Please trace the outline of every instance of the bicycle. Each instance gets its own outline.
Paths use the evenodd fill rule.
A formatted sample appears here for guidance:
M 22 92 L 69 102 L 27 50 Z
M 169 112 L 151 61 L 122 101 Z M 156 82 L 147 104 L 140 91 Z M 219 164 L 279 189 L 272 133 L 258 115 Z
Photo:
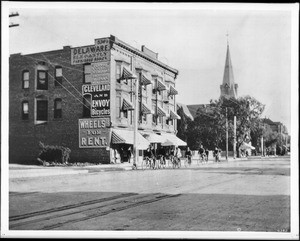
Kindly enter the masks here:
M 184 165 L 186 167 L 191 166 L 191 157 L 189 154 L 185 160 Z
M 164 156 L 162 155 L 160 155 L 157 160 L 156 159 L 158 169 L 163 168 L 167 167 L 166 166 L 166 161 Z
M 181 167 L 181 162 L 180 158 L 176 157 L 174 157 L 172 161 L 172 166 L 174 170 L 176 167 L 179 168 Z
M 151 169 L 153 165 L 153 159 L 149 157 L 145 157 L 142 162 L 142 170 Z

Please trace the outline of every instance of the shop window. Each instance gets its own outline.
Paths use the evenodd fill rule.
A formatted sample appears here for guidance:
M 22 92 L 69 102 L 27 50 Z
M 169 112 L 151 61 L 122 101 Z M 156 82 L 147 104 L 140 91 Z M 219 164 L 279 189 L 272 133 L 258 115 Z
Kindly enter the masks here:
M 54 104 L 54 118 L 62 118 L 62 100 L 58 98 L 59 99 L 55 99 Z
M 62 72 L 62 67 L 60 66 L 56 66 L 55 69 L 55 86 L 62 86 L 62 77 L 63 79 Z
M 46 100 L 39 100 L 39 98 L 36 102 L 36 121 L 39 122 L 46 122 L 48 119 L 48 101 Z
M 83 117 L 88 118 L 92 117 L 91 116 L 91 95 L 85 95 L 83 99 Z
M 83 82 L 86 83 L 91 83 L 91 64 L 84 64 L 84 71 Z
M 23 101 L 22 104 L 22 119 L 24 120 L 28 120 L 29 118 L 29 105 L 28 101 Z
M 24 70 L 22 73 L 22 88 L 24 89 L 28 89 L 29 87 L 29 72 L 28 70 Z
M 44 70 L 38 70 L 37 73 L 37 89 L 40 90 L 47 90 L 48 88 L 48 71 Z

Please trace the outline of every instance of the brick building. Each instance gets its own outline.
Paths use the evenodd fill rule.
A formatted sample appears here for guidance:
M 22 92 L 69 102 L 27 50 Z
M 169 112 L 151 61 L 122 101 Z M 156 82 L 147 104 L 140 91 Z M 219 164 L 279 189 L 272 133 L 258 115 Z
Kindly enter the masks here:
M 71 149 L 71 161 L 82 161 L 101 163 L 109 163 L 115 152 L 133 145 L 134 112 L 138 113 L 138 139 L 139 150 L 144 150 L 149 143 L 154 143 L 159 146 L 162 142 L 170 141 L 175 145 L 182 145 L 186 144 L 176 137 L 176 121 L 179 117 L 176 113 L 176 97 L 178 93 L 175 86 L 178 71 L 158 60 L 158 54 L 142 46 L 141 50 L 132 47 L 112 35 L 110 37 L 97 39 L 93 45 L 72 48 L 71 46 L 66 46 L 59 50 L 24 55 L 20 54 L 11 54 L 9 61 L 9 146 L 10 163 L 32 163 L 38 156 L 40 142 L 49 145 L 61 145 Z M 135 108 L 135 90 L 136 80 L 138 80 L 138 104 Z

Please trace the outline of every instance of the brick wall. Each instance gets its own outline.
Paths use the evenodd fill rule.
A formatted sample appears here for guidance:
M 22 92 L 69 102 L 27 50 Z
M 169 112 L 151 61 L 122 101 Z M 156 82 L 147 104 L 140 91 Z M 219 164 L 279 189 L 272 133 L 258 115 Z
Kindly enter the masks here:
M 83 65 L 70 65 L 70 47 L 64 47 L 63 50 L 52 51 L 41 54 L 21 55 L 11 55 L 9 67 L 10 74 L 9 79 L 9 158 L 10 163 L 34 164 L 40 151 L 39 142 L 50 145 L 60 145 L 65 146 L 71 149 L 71 162 L 79 161 L 84 162 L 109 163 L 109 152 L 105 148 L 79 149 L 78 124 L 78 119 L 82 118 L 82 111 L 83 107 L 82 102 L 81 89 L 83 81 Z M 48 100 L 48 119 L 47 123 L 38 125 L 34 124 L 34 118 L 35 98 L 41 96 Z M 48 90 L 36 90 L 36 66 L 38 61 L 44 61 L 48 67 Z M 63 75 L 70 83 L 63 78 L 62 83 L 65 88 L 54 86 L 55 65 L 62 66 Z M 54 119 L 54 101 L 57 97 L 62 99 L 62 119 Z M 29 89 L 22 89 L 22 70 L 29 70 Z M 29 101 L 29 120 L 22 120 L 22 101 Z M 79 92 L 78 92 L 71 86 L 73 85 Z

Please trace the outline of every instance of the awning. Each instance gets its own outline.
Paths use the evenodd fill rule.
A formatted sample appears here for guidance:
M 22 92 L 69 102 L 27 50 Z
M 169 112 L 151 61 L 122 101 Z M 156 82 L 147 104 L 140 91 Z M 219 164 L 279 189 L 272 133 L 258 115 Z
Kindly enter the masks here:
M 181 119 L 181 117 L 176 113 L 171 110 L 170 111 L 170 119 Z
M 162 136 L 152 132 L 141 132 L 140 130 L 140 132 L 144 138 L 145 138 L 151 143 L 162 143 L 166 141 L 166 138 L 162 137 Z
M 142 74 L 141 77 L 141 84 L 144 85 L 148 85 L 152 83 L 150 79 L 149 80 L 149 76 L 148 78 L 145 74 Z
M 165 84 L 164 84 L 159 80 L 157 80 L 157 90 L 162 91 L 162 90 L 166 90 L 166 88 Z
M 122 74 L 121 79 L 135 79 L 138 77 L 134 74 L 124 66 L 123 65 L 123 70 Z
M 145 114 L 152 114 L 151 109 L 146 106 L 146 105 L 142 103 L 142 113 Z
M 125 110 L 134 110 L 134 106 L 133 105 L 130 101 L 125 98 L 123 98 L 123 104 L 122 109 Z
M 112 132 L 111 138 L 111 142 L 114 144 L 134 144 L 134 131 L 122 129 L 113 129 Z M 137 134 L 137 148 L 140 150 L 145 150 L 149 147 L 150 143 L 150 142 L 143 137 L 138 131 Z
M 240 149 L 250 149 L 254 150 L 256 148 L 251 145 L 251 144 L 244 142 L 243 142 L 240 147 Z
M 160 108 L 161 107 L 157 106 L 157 115 L 160 116 L 166 116 L 166 115 L 165 111 Z
M 178 92 L 174 87 L 170 85 L 169 90 L 169 95 L 177 95 L 178 93 Z
M 173 134 L 167 133 L 162 133 L 161 135 L 167 139 L 164 143 L 161 144 L 164 146 L 170 146 L 172 142 L 172 145 L 177 146 L 186 146 L 187 144 L 187 143 L 183 141 L 179 138 Z

